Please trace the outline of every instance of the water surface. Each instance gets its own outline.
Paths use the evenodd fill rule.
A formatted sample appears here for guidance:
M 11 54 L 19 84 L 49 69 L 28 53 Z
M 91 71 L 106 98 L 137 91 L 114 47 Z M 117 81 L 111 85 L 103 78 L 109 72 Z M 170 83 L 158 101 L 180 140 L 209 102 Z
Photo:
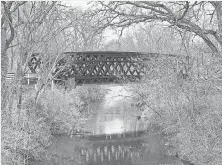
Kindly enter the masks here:
M 103 101 L 90 104 L 90 109 L 93 109 L 94 115 L 87 121 L 88 131 L 92 134 L 86 140 L 66 137 L 61 137 L 51 146 L 50 152 L 52 153 L 48 161 L 45 161 L 38 164 L 53 165 L 77 165 L 75 164 L 84 165 L 149 165 L 159 165 L 168 164 L 166 165 L 174 164 L 177 159 L 172 156 L 168 156 L 163 136 L 162 134 L 148 135 L 146 132 L 146 128 L 142 120 L 138 120 L 139 110 L 134 106 L 131 105 L 132 101 L 131 97 L 132 93 L 127 86 L 112 86 L 101 86 L 105 90 L 109 90 Z

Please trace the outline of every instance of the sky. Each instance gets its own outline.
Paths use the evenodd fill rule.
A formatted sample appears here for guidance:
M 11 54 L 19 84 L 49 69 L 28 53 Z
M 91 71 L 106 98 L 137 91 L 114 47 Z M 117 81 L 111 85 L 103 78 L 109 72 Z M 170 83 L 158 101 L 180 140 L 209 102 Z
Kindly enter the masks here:
M 88 1 L 84 1 L 70 0 L 69 1 L 67 0 L 66 1 L 62 1 L 63 3 L 74 7 L 78 7 L 79 6 L 83 8 L 84 9 L 88 8 L 87 7 L 87 2 L 90 2 Z

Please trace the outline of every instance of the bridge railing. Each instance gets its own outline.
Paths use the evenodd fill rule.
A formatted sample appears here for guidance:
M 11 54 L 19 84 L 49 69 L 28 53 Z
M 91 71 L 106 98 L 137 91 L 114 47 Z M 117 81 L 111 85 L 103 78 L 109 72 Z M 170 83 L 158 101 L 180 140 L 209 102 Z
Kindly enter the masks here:
M 122 77 L 113 75 L 105 76 L 91 76 L 93 77 L 85 76 L 77 76 L 79 75 L 75 76 L 75 80 L 76 84 L 87 84 L 91 82 L 92 83 L 102 83 L 104 84 L 110 82 L 121 83 L 127 78 L 128 80 L 133 79 L 131 75 L 129 75 Z M 22 84 L 25 85 L 32 85 L 37 84 L 38 79 L 39 81 L 39 76 L 36 74 L 32 73 L 29 73 L 25 74 L 22 80 Z M 7 83 L 12 83 L 16 76 L 16 73 L 7 73 L 6 80 Z M 53 81 L 55 84 L 57 81 L 62 82 L 60 81 L 64 82 L 68 80 L 63 80 L 55 78 Z M 123 80 L 121 81 L 119 80 Z

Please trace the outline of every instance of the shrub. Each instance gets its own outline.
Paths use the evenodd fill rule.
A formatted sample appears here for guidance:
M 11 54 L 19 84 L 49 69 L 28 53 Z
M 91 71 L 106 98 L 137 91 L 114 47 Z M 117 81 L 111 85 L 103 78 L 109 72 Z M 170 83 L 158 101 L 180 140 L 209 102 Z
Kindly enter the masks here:
M 146 117 L 150 119 L 145 121 L 148 125 L 152 125 L 152 124 L 161 126 L 162 130 L 166 134 L 171 146 L 169 153 L 174 155 L 178 154 L 181 159 L 184 159 L 197 165 L 207 164 L 208 165 L 221 164 L 222 160 L 222 113 L 221 109 L 222 105 L 222 95 L 221 91 L 217 90 L 216 85 L 212 82 L 203 82 L 201 83 L 195 80 L 183 82 L 179 87 L 176 82 L 170 81 L 165 82 L 160 80 L 155 81 L 151 80 L 136 88 L 135 96 L 137 97 L 137 102 L 140 102 L 141 108 Z M 161 119 L 159 115 L 153 111 L 155 110 L 161 115 Z M 149 113 L 144 113 L 146 110 Z
M 81 109 L 85 106 L 84 105 L 97 100 L 102 99 L 105 94 L 104 90 L 96 87 L 86 87 L 82 86 L 77 88 L 70 91 L 66 91 L 61 89 L 47 90 L 43 91 L 36 106 L 34 106 L 34 91 L 29 90 L 24 93 L 23 98 L 23 104 L 21 109 L 16 108 L 16 99 L 12 97 L 12 102 L 14 106 L 10 106 L 11 110 L 5 110 L 2 112 L 7 113 L 7 118 L 11 120 L 9 122 L 5 117 L 2 123 L 2 164 L 29 164 L 30 161 L 43 159 L 47 153 L 47 148 L 51 145 L 53 137 L 52 135 L 64 134 L 68 134 L 73 128 L 80 128 L 84 126 L 85 120 L 82 120 L 83 116 L 81 113 Z
M 37 106 L 36 112 L 38 116 L 39 117 L 43 117 L 45 121 L 49 126 L 52 134 L 54 135 L 59 134 L 63 134 L 67 133 L 79 122 L 80 116 L 80 108 L 83 104 L 83 103 L 78 96 L 77 92 L 73 91 L 72 90 L 72 94 L 65 91 L 57 90 L 59 89 L 54 89 L 53 91 L 51 90 L 47 90 L 42 93 Z
M 5 126 L 7 125 L 2 126 L 2 164 L 28 164 L 33 160 L 41 160 L 45 152 L 46 148 L 50 145 L 51 141 L 51 136 L 49 128 L 45 122 L 40 118 L 28 117 L 25 109 L 21 109 L 19 122 L 18 124 L 17 120 L 12 120 L 13 122 L 9 125 Z
M 169 138 L 174 149 L 170 152 L 174 154 L 177 152 L 181 158 L 187 159 L 191 162 L 198 165 L 205 164 L 209 165 L 220 164 L 222 160 L 222 128 L 221 130 L 222 122 L 222 113 L 221 109 L 222 105 L 222 93 L 216 91 L 208 88 L 208 85 L 204 83 L 197 86 L 188 83 L 183 87 L 186 97 L 188 97 L 187 103 L 184 103 L 179 106 L 176 106 L 177 110 L 169 115 L 173 116 L 176 120 L 176 122 L 171 122 L 173 117 L 166 118 L 168 125 L 165 125 L 165 133 L 177 132 L 176 136 L 173 136 Z M 205 93 L 202 92 L 204 89 Z M 168 129 L 173 128 L 175 129 Z

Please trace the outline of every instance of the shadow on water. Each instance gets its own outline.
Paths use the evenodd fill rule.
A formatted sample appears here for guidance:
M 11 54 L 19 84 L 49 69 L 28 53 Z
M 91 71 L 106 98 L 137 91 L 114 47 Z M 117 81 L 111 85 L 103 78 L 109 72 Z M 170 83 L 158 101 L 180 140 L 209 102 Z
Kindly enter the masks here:
M 168 156 L 167 153 L 163 134 L 153 134 L 147 133 L 143 122 L 136 117 L 138 110 L 134 107 L 130 105 L 130 101 L 126 101 L 124 97 L 119 97 L 114 98 L 113 96 L 120 94 L 130 95 L 122 87 L 118 88 L 115 88 L 111 88 L 110 93 L 108 93 L 104 101 L 97 103 L 93 103 L 90 108 L 94 111 L 92 118 L 88 120 L 88 131 L 92 135 L 87 135 L 85 139 L 79 138 L 59 137 L 56 142 L 54 142 L 49 152 L 51 153 L 48 161 L 38 162 L 38 164 L 51 165 L 167 165 L 172 165 L 176 162 L 176 158 L 172 156 Z

